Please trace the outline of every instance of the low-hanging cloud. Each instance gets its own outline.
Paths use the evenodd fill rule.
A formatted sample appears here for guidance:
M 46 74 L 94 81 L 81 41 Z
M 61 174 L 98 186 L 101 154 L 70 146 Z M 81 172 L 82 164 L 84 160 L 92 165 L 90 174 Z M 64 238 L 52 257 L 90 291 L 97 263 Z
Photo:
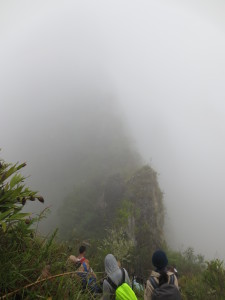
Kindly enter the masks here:
M 8 1 L 1 4 L 0 38 L 1 42 L 0 56 L 1 104 L 1 115 L 0 119 L 2 156 L 11 161 L 28 161 L 28 173 L 32 175 L 30 181 L 35 188 L 46 194 L 48 201 L 54 207 L 54 201 L 59 202 L 63 195 L 72 185 L 66 170 L 70 169 L 74 153 L 74 136 L 80 137 L 80 144 L 85 126 L 85 119 L 91 119 L 90 110 L 85 115 L 85 105 L 91 106 L 99 97 L 110 104 L 112 98 L 117 104 L 111 108 L 127 125 L 143 157 L 160 173 L 159 180 L 164 193 L 164 199 L 167 210 L 167 224 L 166 228 L 171 246 L 178 248 L 193 246 L 200 252 L 210 257 L 217 255 L 225 259 L 223 252 L 225 244 L 218 234 L 224 226 L 223 215 L 225 189 L 223 182 L 225 166 L 224 153 L 225 115 L 224 60 L 225 42 L 224 36 L 225 22 L 221 13 L 224 9 L 224 3 L 220 1 L 173 1 L 169 3 L 165 1 L 54 1 L 48 0 L 35 3 L 28 1 Z M 92 110 L 101 110 L 101 105 L 93 105 Z M 64 183 L 58 188 L 59 179 Z

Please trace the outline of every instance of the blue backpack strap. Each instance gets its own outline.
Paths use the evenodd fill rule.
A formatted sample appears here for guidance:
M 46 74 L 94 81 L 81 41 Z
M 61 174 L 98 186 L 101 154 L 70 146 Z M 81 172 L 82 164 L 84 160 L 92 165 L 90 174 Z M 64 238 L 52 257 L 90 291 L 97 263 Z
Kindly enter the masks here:
M 150 276 L 149 280 L 154 289 L 158 288 L 159 286 L 154 277 L 155 276 Z
M 85 262 L 82 263 L 82 264 L 84 268 L 85 272 L 88 272 L 87 266 Z
M 173 273 L 171 276 L 170 274 L 169 284 L 174 284 L 175 280 L 175 275 Z

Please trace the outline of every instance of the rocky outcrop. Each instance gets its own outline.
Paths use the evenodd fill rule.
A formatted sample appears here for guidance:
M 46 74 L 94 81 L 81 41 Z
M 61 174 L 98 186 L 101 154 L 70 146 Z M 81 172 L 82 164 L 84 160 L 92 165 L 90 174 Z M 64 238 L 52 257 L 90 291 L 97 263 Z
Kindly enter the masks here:
M 157 179 L 157 173 L 149 166 L 144 166 L 129 176 L 118 173 L 110 176 L 101 182 L 88 184 L 87 182 L 75 190 L 74 197 L 68 199 L 65 207 L 63 211 L 63 227 L 64 231 L 63 236 L 68 238 L 71 232 L 75 229 L 75 237 L 78 233 L 83 238 L 96 238 L 100 239 L 105 237 L 105 229 L 114 228 L 123 229 L 136 246 L 136 269 L 140 266 L 150 267 L 151 263 L 151 254 L 157 248 L 161 247 L 164 241 L 163 232 L 164 218 L 163 195 L 159 187 Z
M 142 274 L 146 271 L 142 268 L 150 268 L 151 264 L 151 253 L 163 245 L 164 241 L 163 231 L 164 219 L 163 195 L 159 187 L 157 179 L 157 173 L 149 166 L 144 166 L 134 173 L 126 182 L 122 177 L 118 175 L 109 179 L 105 187 L 104 200 L 104 209 L 107 223 L 116 228 L 123 228 L 131 239 L 133 240 L 136 247 L 135 261 L 135 270 Z
M 131 178 L 128 182 L 126 187 L 127 191 L 126 193 L 126 197 L 132 204 L 133 210 L 132 217 L 133 221 L 131 222 L 135 228 L 135 239 L 140 246 L 146 243 L 146 239 L 151 241 L 152 247 L 158 247 L 162 244 L 163 240 L 164 211 L 163 203 L 162 199 L 163 195 L 159 187 L 157 180 L 157 174 L 150 166 L 145 166 L 136 172 Z

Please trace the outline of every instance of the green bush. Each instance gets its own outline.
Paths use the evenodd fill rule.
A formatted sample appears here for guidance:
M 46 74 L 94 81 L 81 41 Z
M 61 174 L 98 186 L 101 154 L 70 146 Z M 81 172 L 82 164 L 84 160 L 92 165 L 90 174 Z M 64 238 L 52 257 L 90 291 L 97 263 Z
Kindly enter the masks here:
M 16 164 L 12 165 L 0 160 L 0 258 L 0 298 L 5 299 L 94 299 L 89 291 L 82 292 L 79 279 L 76 277 L 74 268 L 71 273 L 67 269 L 67 259 L 73 250 L 65 244 L 61 244 L 55 241 L 57 230 L 48 238 L 41 237 L 36 234 L 38 223 L 45 215 L 46 209 L 36 218 L 30 218 L 30 214 L 21 212 L 27 201 L 33 201 L 37 199 L 43 203 L 44 199 L 35 192 L 24 186 L 24 182 L 25 178 L 19 172 L 26 164 Z M 36 228 L 33 226 L 36 222 Z
M 25 178 L 19 172 L 19 170 L 26 166 L 26 163 L 20 164 L 13 164 L 6 163 L 2 160 L 0 160 L 0 223 L 1 229 L 5 232 L 16 227 L 16 226 L 21 225 L 20 222 L 25 219 L 31 214 L 27 213 L 20 212 L 27 201 L 35 201 L 36 198 L 43 203 L 44 201 L 43 197 L 37 195 L 37 192 L 32 191 L 23 184 Z M 25 222 L 29 225 L 30 221 L 28 218 Z
M 224 286 L 225 278 L 225 272 L 223 262 L 217 259 L 206 263 L 207 265 L 206 269 L 200 273 L 184 276 L 181 278 L 180 283 L 182 290 L 183 298 L 188 300 L 191 299 L 201 300 L 202 299 L 210 300 L 215 299 L 219 300 L 225 299 L 225 284 Z

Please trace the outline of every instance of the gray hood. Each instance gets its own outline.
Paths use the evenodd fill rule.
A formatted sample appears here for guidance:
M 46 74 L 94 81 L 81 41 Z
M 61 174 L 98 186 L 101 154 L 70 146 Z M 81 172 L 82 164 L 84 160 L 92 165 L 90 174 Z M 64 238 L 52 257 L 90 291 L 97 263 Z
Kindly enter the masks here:
M 108 254 L 105 258 L 105 271 L 108 276 L 109 276 L 113 273 L 117 271 L 119 268 L 118 263 L 116 259 L 112 254 Z
M 121 284 L 122 280 L 122 272 L 118 265 L 117 261 L 113 255 L 112 254 L 108 254 L 105 258 L 105 271 L 107 275 L 117 286 Z M 112 299 L 113 296 L 115 300 L 115 290 L 110 284 L 106 278 L 103 283 L 103 298 L 104 300 L 108 300 Z M 130 282 L 129 277 L 126 270 L 124 268 L 125 274 L 125 282 L 129 285 L 131 286 Z

